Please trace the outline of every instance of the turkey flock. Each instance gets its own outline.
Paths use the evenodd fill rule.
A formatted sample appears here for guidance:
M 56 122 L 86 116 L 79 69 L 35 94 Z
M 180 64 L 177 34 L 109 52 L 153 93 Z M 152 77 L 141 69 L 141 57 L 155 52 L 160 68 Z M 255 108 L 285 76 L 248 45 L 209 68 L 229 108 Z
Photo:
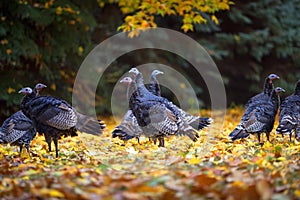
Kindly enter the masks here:
M 210 125 L 213 119 L 190 115 L 165 98 L 161 96 L 160 87 L 159 83 L 155 77 L 159 74 L 163 74 L 163 72 L 156 70 L 153 71 L 150 78 L 148 89 L 145 87 L 142 73 L 136 68 L 132 68 L 129 72 L 133 76 L 123 78 L 120 82 L 127 85 L 127 97 L 129 100 L 129 109 L 123 118 L 122 122 L 113 130 L 112 135 L 114 137 L 118 137 L 123 140 L 127 140 L 133 138 L 138 138 L 143 135 L 153 140 L 154 144 L 159 140 L 159 147 L 164 147 L 164 138 L 173 135 L 185 135 L 195 142 L 199 136 L 196 130 L 200 130 Z
M 233 141 L 239 139 L 248 137 L 251 134 L 257 134 L 258 139 L 259 143 L 261 142 L 261 133 L 266 133 L 267 140 L 270 141 L 270 133 L 273 129 L 276 116 L 278 109 L 280 109 L 279 116 L 279 124 L 275 132 L 283 135 L 289 134 L 291 140 L 293 131 L 295 134 L 295 138 L 300 141 L 300 80 L 296 83 L 295 92 L 291 95 L 287 97 L 280 103 L 280 93 L 285 92 L 285 90 L 280 87 L 274 88 L 273 80 L 274 81 L 280 78 L 275 74 L 270 74 L 265 80 L 264 87 L 262 92 L 249 99 L 245 106 L 245 111 L 240 122 L 236 128 L 228 135 Z
M 20 154 L 24 145 L 30 155 L 31 153 L 30 148 L 30 144 L 36 135 L 37 132 L 43 134 L 48 145 L 49 151 L 51 151 L 51 143 L 54 141 L 56 157 L 58 157 L 58 140 L 63 136 L 77 136 L 77 130 L 83 132 L 94 135 L 101 135 L 105 126 L 103 122 L 79 113 L 65 101 L 51 96 L 40 96 L 39 92 L 47 86 L 40 83 L 38 83 L 33 90 L 29 87 L 22 88 L 19 92 L 25 94 L 20 104 L 21 110 L 15 113 L 5 120 L 0 130 L 0 143 L 9 143 L 20 147 Z
M 143 74 L 136 68 L 132 68 L 129 72 L 130 76 L 125 77 L 119 82 L 127 86 L 127 96 L 129 103 L 129 107 L 120 124 L 116 126 L 112 132 L 112 138 L 117 137 L 125 142 L 134 138 L 138 140 L 142 136 L 149 138 L 155 145 L 158 141 L 158 147 L 164 147 L 164 139 L 172 135 L 179 136 L 188 136 L 192 141 L 196 142 L 199 137 L 199 131 L 206 127 L 210 126 L 213 121 L 211 118 L 196 116 L 189 114 L 161 95 L 160 85 L 157 79 L 157 75 L 164 74 L 162 71 L 154 70 L 150 76 L 149 83 L 146 88 L 144 83 Z M 69 104 L 65 101 L 56 97 L 40 95 L 40 92 L 48 86 L 39 83 L 32 89 L 29 87 L 22 88 L 19 93 L 25 94 L 20 104 L 20 110 L 12 115 L 4 121 L 0 129 L 0 143 L 16 145 L 20 147 L 20 155 L 24 146 L 31 156 L 30 143 L 35 137 L 37 133 L 44 135 L 49 151 L 53 150 L 51 149 L 52 140 L 55 146 L 55 154 L 58 158 L 58 140 L 63 137 L 70 136 L 78 136 L 78 131 L 98 136 L 102 134 L 106 126 L 103 121 L 84 115 L 78 112 Z M 280 102 L 280 93 L 285 92 L 281 87 L 274 87 L 273 82 L 280 78 L 275 74 L 270 74 L 265 80 L 263 91 L 249 99 L 245 106 L 245 112 L 236 128 L 229 134 L 229 138 L 233 141 L 239 139 L 249 137 L 250 134 L 257 134 L 259 144 L 261 141 L 261 134 L 266 133 L 267 140 L 270 141 L 270 134 L 273 128 L 278 109 L 280 109 L 279 116 L 279 124 L 275 132 L 283 135 L 289 135 L 290 141 L 292 140 L 292 135 L 295 131 L 295 138 L 300 141 L 300 79 L 296 84 L 294 93 Z

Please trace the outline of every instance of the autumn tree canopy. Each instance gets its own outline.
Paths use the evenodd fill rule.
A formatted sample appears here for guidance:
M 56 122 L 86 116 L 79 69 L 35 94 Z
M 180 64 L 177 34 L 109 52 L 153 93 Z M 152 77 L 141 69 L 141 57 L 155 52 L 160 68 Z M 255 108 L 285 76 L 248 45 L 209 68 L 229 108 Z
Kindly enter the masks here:
M 182 19 L 181 29 L 185 32 L 194 30 L 194 24 L 208 23 L 206 19 L 203 14 L 209 14 L 210 18 L 214 23 L 219 24 L 219 22 L 215 14 L 216 12 L 230 9 L 230 5 L 234 2 L 226 0 L 202 1 L 197 0 L 185 1 L 178 0 L 170 1 L 156 1 L 158 0 L 150 1 L 146 0 L 138 1 L 126 1 L 116 1 L 122 12 L 126 16 L 122 25 L 118 27 L 119 30 L 130 31 L 129 37 L 138 34 L 138 29 L 146 29 L 150 27 L 154 28 L 158 25 L 155 21 L 155 16 L 161 16 L 161 17 L 173 15 L 178 16 Z
M 4 80 L 1 86 L 1 100 L 8 108 L 19 104 L 20 99 L 15 92 L 22 85 L 32 85 L 32 81 L 42 80 L 50 85 L 53 92 L 59 87 L 66 99 L 65 91 L 70 91 L 73 79 L 76 74 L 76 71 L 84 57 L 91 49 L 95 44 L 92 40 L 93 35 L 98 26 L 96 20 L 96 16 L 110 4 L 117 5 L 121 11 L 125 21 L 120 21 L 120 25 L 114 29 L 117 34 L 117 29 L 121 31 L 130 31 L 129 36 L 133 36 L 137 34 L 139 28 L 143 29 L 157 26 L 155 20 L 156 16 L 174 15 L 182 17 L 182 30 L 186 31 L 193 30 L 193 24 L 205 23 L 206 19 L 202 15 L 202 13 L 207 13 L 211 15 L 211 19 L 217 23 L 219 22 L 214 14 L 219 10 L 229 10 L 229 1 L 165 1 L 99 1 L 91 0 L 83 2 L 74 2 L 69 0 L 59 1 L 52 0 L 48 1 L 42 0 L 29 1 L 25 0 L 20 1 L 15 0 L 11 1 L 4 1 L 0 3 L 2 24 L 0 30 L 0 39 L 2 44 L 0 48 L 1 64 L 1 71 L 6 72 L 1 74 L 1 80 Z M 1 111 L 3 114 L 8 115 L 8 111 Z M 57 86 L 58 81 L 61 85 Z M 110 13 L 113 15 L 119 13 Z

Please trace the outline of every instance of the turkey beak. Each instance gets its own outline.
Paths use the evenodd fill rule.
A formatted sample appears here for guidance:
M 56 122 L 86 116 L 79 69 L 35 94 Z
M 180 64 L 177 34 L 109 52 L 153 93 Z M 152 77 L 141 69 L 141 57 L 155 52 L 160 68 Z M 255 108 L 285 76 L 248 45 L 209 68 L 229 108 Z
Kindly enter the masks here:
M 273 80 L 280 79 L 280 77 L 279 76 L 275 74 L 271 74 L 270 76 L 272 77 L 269 77 L 270 79 L 271 84 Z
M 22 89 L 17 92 L 19 93 L 26 93 L 26 88 L 22 88 Z
M 121 80 L 120 79 L 120 83 L 131 83 L 129 81 L 124 78 Z
M 279 94 L 283 92 L 284 92 L 286 91 L 282 88 L 277 88 L 277 89 L 276 93 Z
M 131 68 L 129 71 L 129 73 L 134 73 L 135 68 Z
M 136 68 L 131 68 L 129 71 L 129 73 L 132 73 L 135 78 L 137 75 Z
M 41 88 L 46 88 L 47 86 L 41 83 L 40 84 Z
M 37 91 L 41 91 L 43 89 L 47 87 L 47 86 L 41 83 L 38 83 L 35 87 L 35 88 Z

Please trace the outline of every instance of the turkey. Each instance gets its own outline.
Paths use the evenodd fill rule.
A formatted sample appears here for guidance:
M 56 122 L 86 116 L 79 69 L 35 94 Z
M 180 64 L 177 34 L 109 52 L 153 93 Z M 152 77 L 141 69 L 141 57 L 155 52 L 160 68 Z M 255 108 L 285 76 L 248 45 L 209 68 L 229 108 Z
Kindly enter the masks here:
M 154 138 L 158 138 L 159 142 L 159 146 L 164 147 L 164 137 L 171 135 L 186 135 L 190 137 L 193 141 L 197 141 L 198 134 L 193 128 L 182 119 L 181 114 L 177 107 L 173 103 L 162 97 L 153 94 L 147 90 L 144 84 L 142 75 L 136 68 L 132 68 L 129 72 L 133 74 L 136 82 L 128 77 L 128 80 L 131 80 L 129 94 L 132 94 L 129 101 L 129 106 L 137 120 L 139 125 L 142 129 L 146 137 Z
M 192 116 L 194 115 L 189 114 L 175 105 L 174 105 L 180 112 L 181 115 L 183 120 L 184 121 L 188 124 L 192 126 L 194 129 L 201 130 L 206 127 L 210 125 L 212 123 L 212 119 L 210 118 L 201 117 L 197 116 Z M 156 75 L 161 74 L 163 74 L 164 73 L 158 70 L 154 70 L 152 73 L 149 83 L 148 88 L 149 91 L 155 95 L 160 96 L 161 96 L 161 91 L 159 83 L 157 79 L 156 80 Z M 135 68 L 133 68 L 133 71 L 138 70 Z M 134 73 L 139 73 L 137 72 L 136 72 Z
M 121 122 L 118 126 L 116 126 L 112 133 L 112 138 L 118 137 L 122 140 L 126 141 L 133 138 L 137 138 L 139 143 L 139 137 L 141 136 L 142 132 L 141 128 L 140 128 L 136 119 L 131 110 L 129 109 L 124 116 Z M 158 70 L 154 70 L 151 74 L 150 80 L 149 81 L 148 90 L 152 93 L 160 97 L 161 93 L 161 92 L 159 84 L 156 78 L 157 75 L 162 74 L 163 74 L 163 72 Z M 130 81 L 126 80 L 128 78 L 126 77 L 119 82 L 124 83 L 130 83 Z M 130 91 L 127 91 L 127 99 L 131 98 L 130 97 L 128 93 Z M 156 143 L 156 141 L 154 138 L 154 143 Z
M 5 144 L 9 143 L 20 147 L 20 155 L 22 152 L 23 147 L 24 145 L 27 150 L 27 151 L 30 156 L 30 144 L 36 135 L 36 130 L 33 125 L 31 120 L 23 114 L 24 113 L 20 110 L 15 113 L 8 118 L 3 122 L 3 124 L 0 129 L 0 143 L 5 143 Z M 39 92 L 44 88 L 46 87 L 46 85 L 39 83 L 35 86 L 35 87 L 32 94 L 34 96 L 39 96 Z
M 159 70 L 153 70 L 151 74 L 148 86 L 149 93 L 150 92 L 155 95 L 157 96 L 161 96 L 161 90 L 160 85 L 157 79 L 157 75 L 162 74 L 163 74 L 165 73 Z M 153 138 L 152 138 L 154 145 L 156 145 L 156 141 L 157 142 L 155 137 Z M 149 138 L 149 141 L 151 141 L 151 138 Z
M 273 89 L 274 89 L 273 81 L 279 79 L 279 76 L 275 74 L 270 74 L 265 80 L 263 90 L 262 92 L 256 95 L 249 99 L 245 105 L 245 112 L 241 120 L 241 121 L 245 121 L 248 119 L 251 112 L 256 109 L 257 106 L 264 103 L 264 102 L 269 100 Z M 237 128 L 232 131 L 229 135 L 229 137 L 233 140 L 249 137 L 249 133 L 247 132 L 243 132 L 243 134 L 239 131 L 240 129 L 239 125 Z M 236 135 L 237 133 L 238 135 L 238 136 Z
M 149 127 L 146 127 L 147 126 L 145 123 L 144 127 L 145 126 L 143 129 L 139 124 L 135 115 L 134 114 L 134 118 L 131 118 L 136 120 L 137 126 L 141 130 L 139 136 L 138 134 L 138 138 L 141 134 L 143 134 L 147 137 L 152 138 L 155 142 L 157 137 L 158 139 L 159 137 L 159 146 L 164 146 L 164 142 L 160 136 L 164 136 L 161 134 L 153 134 L 150 132 L 154 129 L 149 129 Z M 126 83 L 128 87 L 127 91 L 137 90 L 136 89 L 136 85 L 134 81 L 129 77 L 126 77 L 121 80 L 122 83 Z M 146 128 L 148 128 L 148 130 L 149 131 L 145 131 Z M 135 95 L 133 92 L 133 96 Z M 131 92 L 127 92 L 129 93 Z M 134 127 L 133 125 L 132 127 Z
M 183 120 L 193 127 L 194 129 L 201 130 L 211 124 L 213 120 L 210 118 L 201 117 L 197 116 L 192 116 L 194 115 L 189 114 L 180 108 L 175 105 L 174 105 L 180 112 L 183 119 Z M 160 96 L 161 96 L 161 91 L 159 83 L 157 79 L 156 80 L 156 75 L 161 74 L 163 74 L 164 73 L 158 70 L 154 70 L 152 73 L 149 83 L 148 88 L 149 91 L 155 95 Z M 133 68 L 133 71 L 138 70 L 135 68 Z M 137 73 L 139 72 L 134 72 Z
M 27 151 L 30 156 L 30 144 L 36 135 L 36 130 L 33 125 L 31 120 L 25 116 L 21 110 L 15 113 L 8 118 L 3 122 L 3 124 L 0 129 L 0 143 L 4 143 L 5 144 L 9 143 L 20 147 L 20 155 L 21 153 L 24 145 L 27 150 Z
M 279 95 L 282 92 L 284 92 L 284 89 L 278 87 L 274 89 L 273 88 L 271 95 L 268 100 L 262 100 L 256 103 L 256 106 L 249 114 L 245 113 L 240 123 L 233 131 L 230 135 L 232 135 L 231 138 L 233 140 L 246 137 L 250 134 L 257 134 L 259 143 L 260 143 L 260 137 L 261 133 L 265 132 L 268 140 L 269 142 L 269 136 L 271 131 L 272 131 L 280 100 Z M 245 116 L 247 114 L 246 118 Z
M 49 148 L 49 151 L 51 151 L 51 142 L 53 141 L 55 145 L 56 157 L 58 157 L 58 140 L 63 136 L 77 136 L 77 130 L 90 134 L 94 135 L 98 135 L 102 134 L 105 124 L 97 120 L 79 113 L 65 101 L 60 99 L 49 96 L 43 96 L 33 97 L 33 91 L 27 87 L 20 90 L 19 93 L 25 94 L 21 102 L 21 108 L 24 114 L 32 120 L 34 126 L 39 133 L 43 133 Z
M 187 124 L 188 124 L 193 128 L 197 130 L 201 130 L 204 128 L 209 126 L 213 121 L 211 118 L 208 118 L 196 116 L 186 113 L 185 111 L 173 104 L 171 105 L 178 111 L 183 121 Z M 155 95 L 160 96 L 160 87 L 155 75 L 155 77 L 153 74 L 158 74 L 156 73 L 158 72 L 154 73 L 156 70 L 152 73 L 151 79 L 150 80 L 149 88 L 151 88 L 152 89 L 148 91 L 152 92 Z M 129 71 L 134 74 L 134 77 L 137 77 L 138 74 L 141 74 L 138 70 L 137 68 L 133 68 Z M 198 133 L 196 136 L 198 137 Z
M 277 133 L 285 134 L 289 134 L 290 138 L 290 142 L 292 137 L 292 133 L 295 132 L 295 136 L 299 141 L 300 139 L 300 110 L 300 79 L 296 84 L 295 90 L 294 94 L 291 95 L 285 98 L 282 102 L 280 106 L 279 123 L 279 124 L 276 130 Z

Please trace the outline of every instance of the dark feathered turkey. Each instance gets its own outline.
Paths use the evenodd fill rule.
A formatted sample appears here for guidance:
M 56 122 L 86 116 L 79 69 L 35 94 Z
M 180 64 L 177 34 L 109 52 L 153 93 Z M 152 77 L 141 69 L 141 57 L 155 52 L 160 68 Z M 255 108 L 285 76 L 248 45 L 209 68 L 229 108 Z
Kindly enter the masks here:
M 194 129 L 201 130 L 206 127 L 210 125 L 212 123 L 212 119 L 210 118 L 201 117 L 192 115 L 186 112 L 180 108 L 175 105 L 174 106 L 180 111 L 183 121 L 192 126 Z M 161 96 L 161 91 L 159 83 L 156 77 L 156 75 L 164 73 L 158 70 L 154 70 L 152 73 L 151 77 L 149 82 L 148 89 L 152 94 L 159 96 Z
M 26 148 L 28 153 L 30 154 L 30 144 L 36 135 L 36 130 L 33 125 L 31 120 L 24 115 L 22 111 L 18 111 L 5 120 L 2 125 L 0 129 L 0 143 L 5 143 L 3 144 L 9 143 L 13 145 L 16 145 L 20 147 L 20 154 L 21 154 L 23 146 Z
M 274 88 L 273 81 L 280 78 L 279 77 L 279 76 L 275 74 L 270 74 L 265 80 L 262 92 L 256 95 L 249 99 L 245 105 L 245 111 L 243 116 L 242 117 L 241 122 L 246 120 L 249 119 L 249 115 L 260 105 L 266 103 L 264 102 L 269 101 L 271 94 Z M 248 137 L 250 133 L 246 132 L 239 132 L 240 128 L 238 125 L 237 128 L 232 131 L 229 135 L 233 141 L 234 140 Z
M 290 138 L 290 142 L 291 141 L 292 133 L 295 132 L 295 136 L 299 141 L 300 139 L 300 110 L 300 79 L 296 84 L 295 90 L 294 94 L 291 95 L 285 98 L 280 105 L 279 124 L 276 130 L 277 133 L 285 134 L 289 134 Z
M 201 130 L 206 127 L 210 125 L 212 123 L 212 119 L 210 118 L 201 117 L 192 115 L 186 112 L 180 108 L 175 105 L 174 106 L 180 111 L 181 117 L 187 124 L 191 125 L 194 129 Z M 152 73 L 151 77 L 149 82 L 148 89 L 152 94 L 159 96 L 161 96 L 161 91 L 159 83 L 156 77 L 156 75 L 163 73 L 158 70 L 154 70 Z
M 36 135 L 36 130 L 33 125 L 31 120 L 23 114 L 24 113 L 20 110 L 12 115 L 4 121 L 0 129 L 0 143 L 9 143 L 13 145 L 16 145 L 20 147 L 20 155 L 23 147 L 24 145 L 27 150 L 30 156 L 30 144 Z M 46 87 L 46 85 L 40 83 L 35 86 L 35 87 L 32 94 L 34 97 L 39 95 L 39 93 L 42 89 Z
M 257 134 L 259 143 L 260 141 L 260 135 L 265 132 L 268 140 L 269 142 L 269 135 L 273 128 L 276 114 L 278 109 L 279 103 L 279 94 L 284 91 L 282 88 L 278 87 L 272 90 L 271 96 L 268 101 L 264 99 L 258 102 L 257 103 L 255 108 L 249 113 L 245 113 L 240 123 L 233 131 L 230 135 L 232 140 L 236 140 L 237 139 L 246 137 L 250 134 Z
M 212 123 L 212 119 L 210 118 L 201 117 L 192 115 L 186 112 L 180 108 L 175 105 L 172 105 L 179 111 L 181 119 L 187 124 L 188 124 L 192 127 L 197 130 L 201 130 L 206 127 L 210 125 Z M 161 96 L 161 91 L 159 83 L 156 77 L 156 75 L 161 73 L 163 73 L 157 70 L 152 71 L 152 75 L 149 82 L 149 91 L 154 94 L 158 96 Z M 133 68 L 133 71 L 137 70 L 135 69 L 137 68 Z
M 129 106 L 137 120 L 139 125 L 142 129 L 145 136 L 152 138 L 158 138 L 159 142 L 160 142 L 159 146 L 164 146 L 163 137 L 170 135 L 186 135 L 190 137 L 195 142 L 199 136 L 195 130 L 188 124 L 182 119 L 181 114 L 177 107 L 173 103 L 162 97 L 153 94 L 147 90 L 144 84 L 142 75 L 136 68 L 132 68 L 129 72 L 134 74 L 136 82 L 136 86 L 133 80 L 130 87 L 133 92 L 129 102 Z
M 58 140 L 63 136 L 77 136 L 77 130 L 90 134 L 94 135 L 98 135 L 102 134 L 102 130 L 106 125 L 93 118 L 83 115 L 79 113 L 65 101 L 60 99 L 49 96 L 41 96 L 32 98 L 31 94 L 32 92 L 28 91 L 28 88 L 24 88 L 19 92 L 26 94 L 21 103 L 21 107 L 23 112 L 27 114 L 32 121 L 35 127 L 39 133 L 43 133 L 44 135 L 50 151 L 51 151 L 51 142 L 53 141 L 55 145 L 56 157 L 58 157 Z
M 134 115 L 130 109 L 129 109 L 124 116 L 121 122 L 118 126 L 116 126 L 112 133 L 112 137 L 118 137 L 122 140 L 126 141 L 133 138 L 137 138 L 138 140 L 142 133 L 142 131 L 138 124 L 138 123 Z M 157 75 L 162 74 L 164 73 L 158 70 L 154 70 L 151 74 L 150 80 L 149 81 L 148 90 L 152 93 L 159 96 L 161 95 L 161 91 L 160 86 L 156 78 Z M 129 83 L 131 81 L 125 80 L 128 78 L 126 77 L 119 82 L 124 83 L 125 82 Z M 129 100 L 131 94 L 129 94 L 129 88 L 128 86 L 127 97 Z M 154 139 L 153 138 L 155 144 L 156 142 L 155 137 Z

